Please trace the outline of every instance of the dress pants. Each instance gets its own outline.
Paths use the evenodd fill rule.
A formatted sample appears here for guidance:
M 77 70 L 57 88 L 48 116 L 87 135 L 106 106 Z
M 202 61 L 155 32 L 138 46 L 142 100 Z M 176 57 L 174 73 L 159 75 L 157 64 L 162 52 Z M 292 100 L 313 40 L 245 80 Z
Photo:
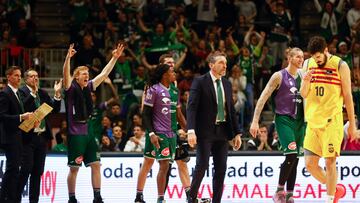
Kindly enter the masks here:
M 0 202 L 3 203 L 16 203 L 20 202 L 18 189 L 18 185 L 19 177 L 22 152 L 22 144 L 20 140 L 18 142 L 7 144 L 2 145 L 3 150 L 4 148 L 6 159 L 6 169 L 2 179 L 0 197 Z
M 225 124 L 215 125 L 215 133 L 209 133 L 208 139 L 198 139 L 197 143 L 196 156 L 196 164 L 191 184 L 190 193 L 190 197 L 193 199 L 197 198 L 198 190 L 200 186 L 206 171 L 209 167 L 209 158 L 211 154 L 213 157 L 214 171 L 212 183 L 213 185 L 213 192 L 212 203 L 220 203 L 223 191 L 224 178 L 226 173 L 228 149 L 229 147 L 227 138 L 226 133 L 227 132 Z
M 29 139 L 23 139 L 23 144 L 22 163 L 21 161 L 22 166 L 20 171 L 19 182 L 18 190 L 19 190 L 21 194 L 29 178 L 29 203 L 36 203 L 39 201 L 40 187 L 41 175 L 43 174 L 44 170 L 45 161 L 47 148 L 47 142 L 46 138 L 44 138 L 43 134 L 37 135 L 39 134 L 31 134 Z

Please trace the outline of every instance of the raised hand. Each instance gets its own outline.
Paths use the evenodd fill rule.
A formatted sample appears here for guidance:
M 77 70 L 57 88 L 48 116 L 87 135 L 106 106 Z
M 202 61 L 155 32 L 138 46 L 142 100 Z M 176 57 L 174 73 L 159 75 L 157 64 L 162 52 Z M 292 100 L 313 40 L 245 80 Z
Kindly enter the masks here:
M 55 81 L 54 86 L 54 91 L 57 92 L 61 90 L 62 86 L 63 79 L 58 80 L 60 81 Z
M 125 48 L 124 44 L 118 44 L 116 50 L 115 48 L 112 52 L 113 57 L 118 58 L 121 56 Z
M 313 75 L 314 70 L 309 70 L 311 71 L 308 71 L 304 74 L 303 79 L 304 82 L 310 82 L 312 78 L 312 73 Z
M 70 44 L 67 55 L 67 57 L 71 58 L 72 57 L 75 55 L 76 51 L 74 48 L 74 43 Z

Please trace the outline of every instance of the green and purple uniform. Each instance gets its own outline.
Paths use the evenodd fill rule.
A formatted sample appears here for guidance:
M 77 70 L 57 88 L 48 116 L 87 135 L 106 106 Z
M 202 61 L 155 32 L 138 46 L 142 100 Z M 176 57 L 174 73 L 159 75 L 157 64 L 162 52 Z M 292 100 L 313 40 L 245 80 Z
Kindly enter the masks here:
M 99 141 L 98 137 L 94 134 L 89 132 L 89 128 L 88 124 L 89 120 L 79 121 L 75 121 L 74 118 L 75 113 L 74 110 L 74 104 L 75 90 L 76 86 L 73 81 L 68 90 L 65 91 L 66 97 L 66 107 L 68 127 L 68 166 L 75 167 L 80 167 L 84 161 L 85 166 L 89 166 L 92 163 L 100 161 L 100 156 Z M 89 81 L 87 87 L 91 92 L 93 89 L 93 85 L 92 81 Z
M 273 109 L 275 113 L 275 126 L 278 133 L 281 149 L 285 155 L 286 154 L 296 153 L 300 156 L 304 155 L 303 154 L 303 144 L 306 126 L 304 121 L 304 117 L 303 100 L 301 96 L 299 91 L 301 83 L 301 77 L 299 74 L 297 78 L 295 78 L 288 73 L 286 69 L 280 71 L 282 76 L 282 80 L 279 88 L 273 93 L 272 98 Z
M 154 146 L 150 141 L 151 140 L 147 132 L 146 136 L 146 142 L 144 152 L 144 156 L 148 158 L 155 158 L 158 160 L 171 159 L 169 160 L 173 161 L 175 155 L 176 145 L 177 128 L 176 109 L 179 104 L 178 90 L 172 83 L 168 89 L 160 83 L 154 85 L 147 90 L 146 96 L 143 104 L 153 108 L 153 122 L 152 124 L 156 135 L 161 138 L 159 151 Z

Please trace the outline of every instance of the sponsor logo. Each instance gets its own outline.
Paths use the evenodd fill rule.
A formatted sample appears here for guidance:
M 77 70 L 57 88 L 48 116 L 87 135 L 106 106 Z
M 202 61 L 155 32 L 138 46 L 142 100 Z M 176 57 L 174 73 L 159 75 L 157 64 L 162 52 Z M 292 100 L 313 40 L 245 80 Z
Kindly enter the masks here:
M 165 115 L 169 113 L 169 109 L 165 107 L 160 111 Z
M 334 152 L 334 148 L 333 144 L 328 144 L 328 149 L 329 153 L 333 153 Z
M 291 87 L 290 90 L 291 93 L 295 95 L 297 93 L 298 89 L 295 87 Z
M 81 164 L 83 160 L 83 156 L 82 155 L 80 156 L 75 159 L 75 163 L 77 164 Z
M 164 156 L 168 156 L 170 153 L 170 151 L 168 147 L 166 148 L 161 151 L 161 155 Z
M 147 94 L 146 96 L 146 100 L 151 100 L 152 98 L 152 94 Z
M 171 102 L 171 100 L 169 98 L 165 97 L 163 99 L 162 97 L 162 102 L 165 104 L 170 104 Z
M 288 149 L 292 150 L 296 150 L 297 146 L 296 147 L 296 142 L 292 142 L 288 145 Z

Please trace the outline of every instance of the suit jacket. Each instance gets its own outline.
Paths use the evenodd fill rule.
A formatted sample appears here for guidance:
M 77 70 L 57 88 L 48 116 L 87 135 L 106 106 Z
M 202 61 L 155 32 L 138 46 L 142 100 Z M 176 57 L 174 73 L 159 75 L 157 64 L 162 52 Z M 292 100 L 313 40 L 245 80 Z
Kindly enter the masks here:
M 30 94 L 30 90 L 27 86 L 23 86 L 20 90 L 20 94 L 22 95 L 25 112 L 32 112 L 36 110 L 37 108 L 35 102 L 35 98 Z M 58 101 L 51 98 L 45 90 L 39 88 L 38 92 L 40 100 L 40 105 L 44 103 L 46 103 L 50 106 L 54 108 L 53 109 L 51 113 L 56 113 L 60 112 L 61 100 Z M 46 117 L 45 118 L 45 130 L 44 134 L 45 138 L 50 139 L 52 139 L 52 137 L 50 125 L 48 120 L 48 116 Z M 28 140 L 26 139 L 31 139 L 32 135 L 36 135 L 36 133 L 34 133 L 34 129 L 33 129 L 27 133 L 23 132 L 23 139 Z
M 9 144 L 17 142 L 21 142 L 21 136 L 22 132 L 18 127 L 20 123 L 20 114 L 24 113 L 21 108 L 20 104 L 17 98 L 17 97 L 8 85 L 0 92 L 0 143 L 3 144 Z
M 199 77 L 194 79 L 190 91 L 190 95 L 188 103 L 187 114 L 187 129 L 194 129 L 198 139 L 212 139 L 215 134 L 215 125 L 217 113 L 217 104 L 216 95 L 212 79 L 209 72 Z M 232 97 L 232 86 L 230 82 L 223 76 L 221 80 L 224 90 L 225 98 L 226 122 L 227 128 L 226 136 L 228 140 L 233 139 L 237 134 L 241 133 L 240 129 L 238 125 L 238 119 L 235 112 L 234 105 Z

